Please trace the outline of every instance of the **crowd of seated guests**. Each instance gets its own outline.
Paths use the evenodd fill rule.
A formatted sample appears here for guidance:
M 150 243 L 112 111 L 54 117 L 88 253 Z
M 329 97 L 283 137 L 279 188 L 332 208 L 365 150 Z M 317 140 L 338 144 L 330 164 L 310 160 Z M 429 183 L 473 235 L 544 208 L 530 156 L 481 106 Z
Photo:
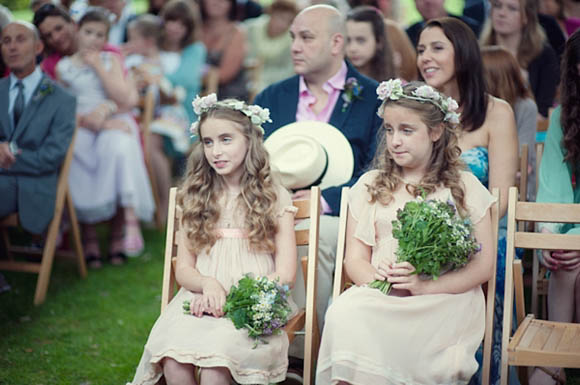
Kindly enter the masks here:
M 253 96 L 250 87 L 258 92 L 293 75 L 296 67 L 291 55 L 296 36 L 289 33 L 292 22 L 303 7 L 316 3 L 330 3 L 341 9 L 346 20 L 344 48 L 348 64 L 378 82 L 399 76 L 407 81 L 421 80 L 459 101 L 463 129 L 459 139 L 463 159 L 487 188 L 500 187 L 503 196 L 516 179 L 518 147 L 526 142 L 534 155 L 536 121 L 549 118 L 553 108 L 562 105 L 551 118 L 548 153 L 567 150 L 557 155 L 572 166 L 560 170 L 561 176 L 571 183 L 573 194 L 565 200 L 577 202 L 578 148 L 571 138 L 577 138 L 576 90 L 560 83 L 560 62 L 564 59 L 563 80 L 577 83 L 578 35 L 580 3 L 569 0 L 477 0 L 467 1 L 462 15 L 448 12 L 442 0 L 414 0 L 422 20 L 408 24 L 398 0 L 304 1 L 300 0 L 248 1 L 224 0 L 149 0 L 147 14 L 137 16 L 130 0 L 32 0 L 29 5 L 34 12 L 32 21 L 44 46 L 38 60 L 41 70 L 77 97 L 76 119 L 78 127 L 69 184 L 83 232 L 85 252 L 91 267 L 101 267 L 103 260 L 94 225 L 108 221 L 111 226 L 107 255 L 112 264 L 123 264 L 128 256 L 140 254 L 144 246 L 140 225 L 151 220 L 155 208 L 166 215 L 169 186 L 183 173 L 183 163 L 193 141 L 187 130 L 196 118 L 190 102 L 204 89 L 204 81 L 210 73 L 216 75 L 218 99 L 231 97 L 247 101 Z M 143 150 L 136 120 L 138 100 L 151 88 L 157 95 L 149 148 Z M 539 200 L 555 201 L 560 198 L 546 193 L 553 184 L 547 182 L 551 171 L 554 155 L 541 165 Z M 150 182 L 145 169 L 144 153 L 148 154 L 157 188 L 158 208 L 154 207 Z M 568 258 L 577 275 L 577 255 L 562 253 L 544 257 L 546 266 L 553 269 L 555 260 Z M 535 175 L 539 168 L 532 156 L 529 171 L 529 199 L 535 199 Z M 10 20 L 10 11 L 0 6 L 0 28 Z M 0 59 L 0 76 L 9 77 L 12 70 Z M 500 247 L 498 266 L 501 272 L 503 253 Z M 503 198 L 500 212 L 505 214 L 507 200 Z M 573 42 L 564 50 L 567 37 Z

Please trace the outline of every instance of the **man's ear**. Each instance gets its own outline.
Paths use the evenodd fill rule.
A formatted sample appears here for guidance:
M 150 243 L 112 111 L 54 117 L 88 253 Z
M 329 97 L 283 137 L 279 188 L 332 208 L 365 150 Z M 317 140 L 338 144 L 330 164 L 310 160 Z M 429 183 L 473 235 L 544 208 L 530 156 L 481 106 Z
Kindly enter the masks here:
M 342 54 L 344 51 L 344 35 L 340 33 L 334 33 L 331 37 L 331 53 L 336 56 L 337 55 Z
M 35 48 L 34 46 L 35 51 L 35 55 L 39 55 L 43 52 L 44 48 L 44 45 L 41 39 L 37 39 L 35 42 Z

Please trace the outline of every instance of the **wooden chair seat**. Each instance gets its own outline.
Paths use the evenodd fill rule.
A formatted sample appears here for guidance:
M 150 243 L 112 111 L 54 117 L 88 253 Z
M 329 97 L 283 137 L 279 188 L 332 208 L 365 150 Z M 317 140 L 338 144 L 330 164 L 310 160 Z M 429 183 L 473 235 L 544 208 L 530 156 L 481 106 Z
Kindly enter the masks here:
M 509 359 L 509 364 L 519 366 L 529 366 L 538 365 L 538 357 L 541 355 L 543 359 L 549 360 L 551 366 L 564 367 L 580 367 L 580 324 L 574 324 L 541 320 L 535 319 L 533 314 L 527 315 L 522 324 L 512 338 L 508 347 Z

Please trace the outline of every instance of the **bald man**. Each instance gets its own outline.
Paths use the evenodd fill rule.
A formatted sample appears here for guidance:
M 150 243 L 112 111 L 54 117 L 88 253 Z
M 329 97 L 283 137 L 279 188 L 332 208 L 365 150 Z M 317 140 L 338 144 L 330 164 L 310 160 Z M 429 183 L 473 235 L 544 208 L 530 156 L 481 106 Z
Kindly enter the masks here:
M 1 46 L 2 58 L 11 71 L 11 75 L 0 80 L 0 195 L 0 218 L 18 211 L 20 224 L 26 230 L 37 235 L 43 232 L 52 218 L 55 203 L 58 172 L 71 141 L 75 126 L 75 116 L 76 102 L 75 98 L 43 74 L 36 64 L 36 56 L 42 52 L 43 46 L 36 28 L 31 24 L 23 22 L 11 22 L 2 29 Z
M 290 28 L 290 34 L 292 39 L 291 54 L 296 75 L 290 78 L 270 86 L 256 96 L 255 103 L 270 109 L 271 118 L 273 122 L 263 125 L 266 137 L 282 126 L 298 121 L 314 120 L 328 123 L 344 134 L 351 146 L 354 157 L 354 170 L 350 180 L 343 185 L 332 186 L 322 191 L 322 204 L 325 209 L 320 224 L 319 270 L 317 303 L 319 323 L 322 323 L 331 292 L 338 231 L 338 218 L 342 186 L 352 186 L 371 161 L 375 152 L 377 130 L 382 120 L 376 115 L 379 104 L 376 94 L 377 82 L 361 74 L 345 60 L 345 18 L 336 8 L 325 5 L 317 5 L 306 8 L 296 16 Z M 346 79 L 354 78 L 362 88 L 360 98 L 354 98 L 345 105 L 344 100 Z M 293 297 L 299 305 L 304 303 L 304 286 L 302 280 L 302 274 L 298 272 Z M 294 193 L 294 198 L 309 196 L 309 190 L 300 190 Z

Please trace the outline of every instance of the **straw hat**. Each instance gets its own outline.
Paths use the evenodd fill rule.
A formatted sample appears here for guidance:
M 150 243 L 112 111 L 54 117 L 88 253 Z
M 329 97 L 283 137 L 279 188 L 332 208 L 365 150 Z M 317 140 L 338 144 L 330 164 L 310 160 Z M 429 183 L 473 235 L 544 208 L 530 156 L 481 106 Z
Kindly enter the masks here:
M 351 179 L 354 169 L 354 159 L 352 149 L 346 137 L 337 129 L 329 124 L 313 121 L 307 121 L 288 124 L 276 130 L 266 139 L 264 144 L 270 155 L 270 163 L 274 172 L 279 172 L 282 184 L 287 188 L 295 190 L 308 188 L 314 185 L 318 185 L 323 189 L 345 183 Z

